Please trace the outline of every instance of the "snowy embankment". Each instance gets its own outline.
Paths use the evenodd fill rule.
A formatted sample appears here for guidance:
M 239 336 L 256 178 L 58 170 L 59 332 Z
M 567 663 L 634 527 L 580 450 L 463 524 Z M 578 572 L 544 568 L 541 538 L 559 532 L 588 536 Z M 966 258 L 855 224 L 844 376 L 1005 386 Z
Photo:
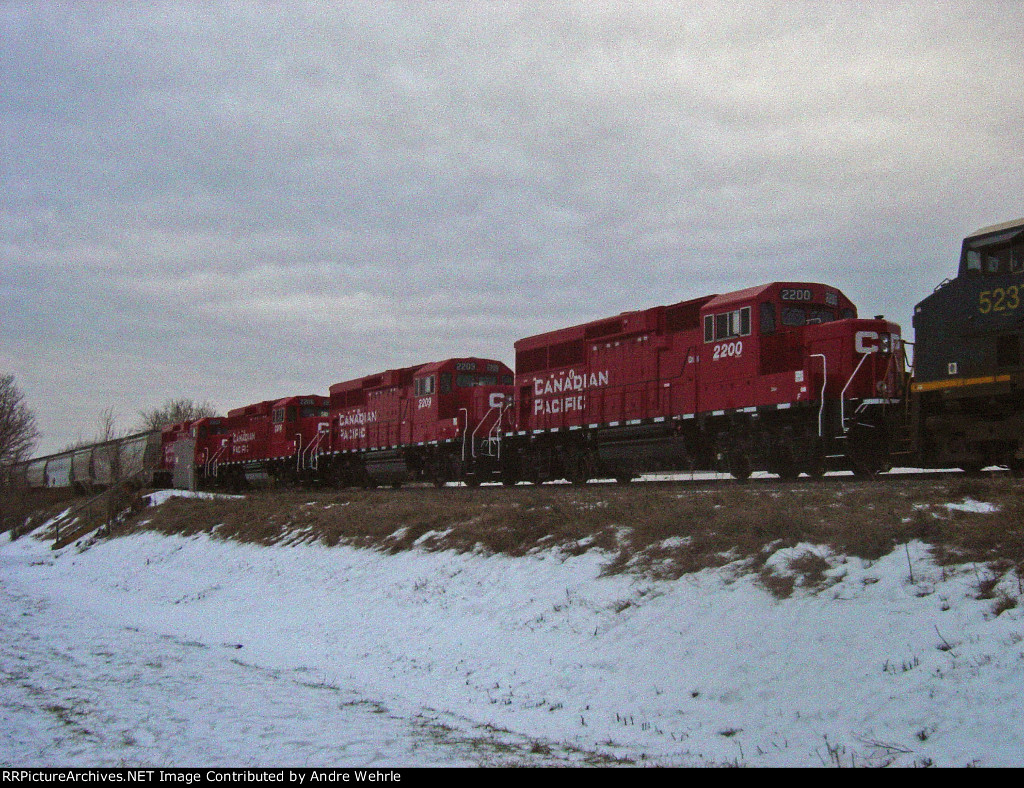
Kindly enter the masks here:
M 311 545 L 269 547 L 143 533 L 56 552 L 35 538 L 0 536 L 0 676 L 0 763 L 7 765 L 418 765 L 635 763 L 665 765 L 1024 765 L 1024 612 L 1018 607 L 993 617 L 991 600 L 978 600 L 976 569 L 944 570 L 931 563 L 925 546 L 915 542 L 874 563 L 831 556 L 831 586 L 778 601 L 748 576 L 725 567 L 664 582 L 599 574 L 608 557 L 595 550 L 573 558 L 551 551 L 520 558 L 412 550 L 388 556 L 371 550 Z

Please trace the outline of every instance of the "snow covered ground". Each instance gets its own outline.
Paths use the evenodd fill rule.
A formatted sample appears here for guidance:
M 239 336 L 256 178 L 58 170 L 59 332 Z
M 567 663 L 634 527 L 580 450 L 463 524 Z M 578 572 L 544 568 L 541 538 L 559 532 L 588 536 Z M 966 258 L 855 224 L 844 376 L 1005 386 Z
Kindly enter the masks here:
M 881 765 L 1024 766 L 1024 611 L 1020 607 L 992 616 L 992 599 L 976 600 L 979 567 L 944 570 L 931 563 L 925 546 L 915 542 L 874 563 L 829 554 L 831 585 L 815 594 L 799 588 L 790 599 L 778 600 L 732 566 L 659 583 L 625 575 L 599 577 L 606 556 L 594 550 L 576 558 L 549 551 L 522 558 L 413 551 L 390 555 L 344 547 L 266 547 L 144 533 L 57 552 L 36 538 L 0 539 L 0 765 L 194 765 L 383 766 L 628 763 L 666 765 L 743 764 L 757 766 Z M 780 552 L 771 560 L 781 568 L 800 550 L 821 550 L 807 545 Z

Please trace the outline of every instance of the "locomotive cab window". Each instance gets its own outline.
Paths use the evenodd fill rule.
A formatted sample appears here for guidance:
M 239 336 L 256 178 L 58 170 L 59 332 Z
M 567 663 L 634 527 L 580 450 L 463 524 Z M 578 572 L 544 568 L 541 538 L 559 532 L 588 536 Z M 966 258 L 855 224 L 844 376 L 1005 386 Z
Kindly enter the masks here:
M 961 273 L 971 275 L 993 276 L 1009 274 L 1016 274 L 1024 272 L 1024 233 L 1018 228 L 1010 232 L 979 240 L 967 245 L 964 255 Z
M 782 310 L 782 325 L 790 327 L 799 327 L 807 325 L 831 322 L 835 320 L 835 313 L 831 310 L 819 307 L 791 306 L 785 306 Z
M 498 379 L 496 375 L 487 375 L 459 374 L 456 378 L 456 385 L 461 388 L 468 388 L 478 386 L 496 386 Z
M 743 336 L 751 334 L 751 307 L 744 307 L 740 309 L 714 315 L 706 315 L 704 319 L 704 342 L 711 342 Z
M 431 375 L 425 378 L 417 379 L 415 381 L 415 395 L 419 397 L 432 395 L 434 392 L 434 376 Z

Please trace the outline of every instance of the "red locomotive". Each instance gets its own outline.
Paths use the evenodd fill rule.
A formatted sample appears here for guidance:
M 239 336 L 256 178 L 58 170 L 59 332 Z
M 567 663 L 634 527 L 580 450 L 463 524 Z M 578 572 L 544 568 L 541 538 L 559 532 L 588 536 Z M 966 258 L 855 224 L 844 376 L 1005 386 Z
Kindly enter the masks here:
M 516 430 L 506 434 L 504 480 L 566 478 L 577 483 L 603 474 L 626 481 L 641 472 L 654 470 L 721 469 L 743 479 L 759 468 L 792 478 L 803 472 L 817 476 L 832 466 L 868 473 L 879 471 L 889 453 L 890 420 L 906 385 L 899 326 L 883 319 L 857 320 L 855 306 L 837 289 L 817 283 L 773 283 L 764 286 L 647 309 L 523 339 L 516 343 Z
M 346 485 L 400 484 L 405 481 L 426 480 L 441 486 L 448 481 L 462 480 L 474 486 L 499 474 L 501 433 L 511 426 L 508 418 L 511 402 L 513 372 L 499 361 L 476 358 L 455 358 L 440 362 L 398 369 L 337 384 L 330 387 L 330 405 L 334 452 L 330 475 L 335 482 Z
M 226 419 L 207 419 L 166 429 L 163 436 L 177 484 L 190 467 L 198 484 L 225 483 L 232 485 L 272 480 L 366 486 L 414 481 L 478 483 L 496 478 L 508 483 L 565 478 L 577 483 L 604 475 L 627 481 L 642 472 L 662 470 L 726 470 L 741 479 L 760 469 L 789 478 L 842 467 L 869 474 L 885 468 L 907 381 L 899 326 L 883 319 L 857 319 L 855 306 L 837 289 L 818 283 L 778 283 L 651 308 L 523 339 L 516 343 L 517 374 L 494 359 L 462 358 L 392 370 L 332 385 L 329 398 L 311 395 L 258 403 L 230 411 Z
M 316 478 L 320 455 L 329 450 L 329 398 L 319 395 L 307 395 L 266 401 L 230 411 L 224 424 L 217 429 L 208 429 L 204 437 L 206 442 L 197 444 L 197 460 L 217 463 L 205 472 L 236 486 L 244 482 L 263 482 L 273 479 L 289 483 L 313 482 Z
M 399 485 L 407 481 L 430 481 L 438 485 L 458 480 L 474 485 L 500 476 L 502 434 L 511 427 L 512 371 L 499 361 L 477 358 L 454 358 L 446 361 L 392 370 L 331 386 L 329 397 L 314 395 L 264 401 L 230 411 L 226 418 L 208 418 L 174 425 L 163 430 L 163 474 L 176 486 L 241 486 L 272 481 L 297 484 L 330 483 L 342 486 Z

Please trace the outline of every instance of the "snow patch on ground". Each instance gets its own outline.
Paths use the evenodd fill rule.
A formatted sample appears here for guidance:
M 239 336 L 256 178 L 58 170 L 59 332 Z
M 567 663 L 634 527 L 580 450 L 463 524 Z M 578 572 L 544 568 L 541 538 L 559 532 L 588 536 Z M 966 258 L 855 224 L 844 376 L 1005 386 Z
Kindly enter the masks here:
M 245 496 L 205 492 L 174 489 L 161 489 L 143 496 L 149 501 L 149 506 L 157 506 L 174 497 L 180 497 L 198 499 L 238 499 Z
M 1024 616 L 1018 607 L 993 616 L 991 599 L 978 600 L 976 572 L 936 568 L 925 544 L 914 542 L 875 562 L 831 554 L 814 544 L 778 550 L 769 563 L 781 572 L 810 551 L 829 563 L 825 590 L 799 587 L 783 601 L 768 594 L 756 578 L 729 566 L 663 582 L 600 572 L 610 557 L 594 550 L 576 557 L 553 551 L 520 557 L 409 551 L 394 554 L 313 544 L 273 547 L 144 533 L 55 552 L 37 539 L 0 537 L 0 762 L 17 765 L 418 765 L 635 763 L 664 765 L 743 764 L 761 766 L 881 765 L 1024 766 Z
M 990 514 L 998 512 L 1000 508 L 996 505 L 991 503 L 977 501 L 966 497 L 962 503 L 948 503 L 944 505 L 948 510 L 955 511 L 959 511 L 971 513 Z

